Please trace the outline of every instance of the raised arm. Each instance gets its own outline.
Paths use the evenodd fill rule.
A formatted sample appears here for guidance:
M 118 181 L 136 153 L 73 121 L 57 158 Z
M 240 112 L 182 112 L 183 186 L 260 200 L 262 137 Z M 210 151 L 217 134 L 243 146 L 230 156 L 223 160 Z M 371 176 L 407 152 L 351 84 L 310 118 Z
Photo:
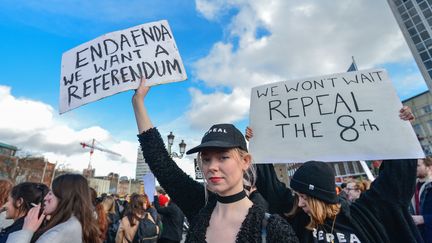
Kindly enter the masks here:
M 145 80 L 143 80 L 133 96 L 132 102 L 139 132 L 138 136 L 143 154 L 146 162 L 161 185 L 168 193 L 176 204 L 178 205 L 188 218 L 189 220 L 205 205 L 205 200 L 204 187 L 194 180 L 181 170 L 169 155 L 165 147 L 165 145 L 158 131 L 154 128 L 146 109 L 144 100 L 148 93 L 150 87 L 145 86 Z M 193 198 L 196 200 L 189 200 Z
M 148 93 L 150 89 L 150 87 L 145 85 L 147 81 L 143 79 L 139 87 L 135 92 L 135 93 L 132 98 L 132 102 L 134 110 L 136 120 L 139 133 L 140 134 L 154 127 L 147 112 L 147 110 L 144 104 L 144 100 Z
M 408 208 L 409 203 L 414 193 L 415 189 L 416 171 L 417 163 L 417 159 L 411 159 L 407 160 L 392 160 L 384 161 L 381 165 L 379 175 L 375 181 L 371 184 L 371 188 L 363 194 L 367 197 L 372 197 L 377 200 L 386 201 L 390 203 L 397 203 Z

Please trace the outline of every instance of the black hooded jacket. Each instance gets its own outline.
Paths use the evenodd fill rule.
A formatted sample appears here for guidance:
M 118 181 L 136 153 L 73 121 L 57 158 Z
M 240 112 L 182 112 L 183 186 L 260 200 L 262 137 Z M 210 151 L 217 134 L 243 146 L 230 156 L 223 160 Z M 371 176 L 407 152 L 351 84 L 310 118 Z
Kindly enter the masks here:
M 161 185 L 183 212 L 190 222 L 190 226 L 186 242 L 199 242 L 206 243 L 205 239 L 206 231 L 210 221 L 210 217 L 216 204 L 215 196 L 210 191 L 207 205 L 205 202 L 205 190 L 204 186 L 191 178 L 181 170 L 168 154 L 162 139 L 156 128 L 152 128 L 138 136 L 140 142 L 144 157 L 151 170 Z M 262 242 L 262 222 L 267 222 L 265 240 L 270 243 L 298 242 L 298 239 L 290 225 L 278 215 L 273 215 L 265 221 L 265 212 L 263 208 L 253 203 L 237 235 L 236 242 L 252 243 L 255 242 Z
M 422 242 L 415 225 L 408 211 L 408 207 L 411 198 L 414 192 L 416 173 L 417 160 L 391 160 L 382 162 L 378 178 L 371 184 L 371 188 L 360 196 L 361 197 L 353 203 L 349 205 L 341 200 L 341 212 L 337 215 L 338 220 L 335 222 L 344 223 L 352 229 L 356 236 L 360 239 L 362 243 L 408 243 Z M 278 180 L 272 165 L 257 165 L 257 172 L 258 176 L 256 185 L 259 191 L 266 199 L 269 203 L 271 213 L 276 213 L 283 214 L 288 212 L 293 208 L 294 198 L 291 190 Z M 312 232 L 305 228 L 309 221 L 308 215 L 301 211 L 294 218 L 288 219 L 295 231 L 301 242 L 313 242 Z M 338 224 L 334 225 L 337 230 Z

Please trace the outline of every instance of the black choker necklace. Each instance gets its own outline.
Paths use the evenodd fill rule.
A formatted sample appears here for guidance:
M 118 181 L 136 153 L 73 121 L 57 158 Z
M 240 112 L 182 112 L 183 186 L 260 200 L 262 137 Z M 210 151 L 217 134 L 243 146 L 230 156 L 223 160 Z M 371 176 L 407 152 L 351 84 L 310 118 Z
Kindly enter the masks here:
M 241 200 L 246 197 L 246 192 L 243 190 L 238 193 L 233 195 L 227 196 L 223 196 L 215 195 L 217 196 L 216 198 L 218 202 L 226 204 L 231 203 L 237 202 L 237 201 Z

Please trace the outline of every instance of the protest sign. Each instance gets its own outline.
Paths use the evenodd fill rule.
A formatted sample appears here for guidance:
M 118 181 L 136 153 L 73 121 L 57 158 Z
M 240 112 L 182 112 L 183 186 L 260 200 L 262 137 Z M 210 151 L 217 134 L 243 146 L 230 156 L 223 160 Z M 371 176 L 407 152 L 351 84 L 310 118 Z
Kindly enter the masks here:
M 59 112 L 63 113 L 80 106 L 120 92 L 132 89 L 136 89 L 142 76 L 146 77 L 148 85 L 154 85 L 185 80 L 187 76 L 171 30 L 166 19 L 158 22 L 153 22 L 106 34 L 72 49 L 64 53 L 62 57 L 62 65 L 60 83 L 60 105 Z
M 389 79 L 386 70 L 377 69 L 329 75 L 318 77 L 273 83 L 253 88 L 251 94 L 250 117 L 250 126 L 253 130 L 254 135 L 250 142 L 250 149 L 256 163 L 279 163 L 302 162 L 311 160 L 328 161 L 376 160 L 385 159 L 419 158 L 425 156 L 410 123 L 399 118 L 399 111 L 402 105 Z
M 154 175 L 150 172 L 143 176 L 144 190 L 146 194 L 147 194 L 149 199 L 152 204 L 153 202 L 153 196 L 155 193 L 155 179 Z

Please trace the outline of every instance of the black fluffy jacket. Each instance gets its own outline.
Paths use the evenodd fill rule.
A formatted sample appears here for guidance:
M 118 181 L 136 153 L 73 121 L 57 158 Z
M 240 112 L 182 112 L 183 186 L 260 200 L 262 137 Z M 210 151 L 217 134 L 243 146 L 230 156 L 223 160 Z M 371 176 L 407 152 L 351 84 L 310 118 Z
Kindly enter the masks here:
M 371 184 L 371 188 L 363 194 L 353 203 L 349 205 L 341 201 L 342 207 L 338 217 L 343 217 L 350 225 L 353 229 L 355 234 L 359 237 L 362 243 L 411 243 L 422 242 L 413 220 L 408 211 L 408 207 L 415 188 L 416 170 L 417 160 L 412 159 L 410 160 L 401 160 L 385 161 L 381 164 L 379 175 L 375 181 Z M 257 185 L 258 190 L 266 199 L 269 203 L 270 207 L 270 212 L 283 214 L 290 211 L 293 206 L 294 200 L 290 189 L 285 187 L 277 178 L 272 165 L 258 165 L 257 172 L 258 172 Z M 308 216 L 301 211 L 294 218 L 288 219 L 298 236 L 301 242 L 313 242 L 311 232 L 304 228 L 309 220 Z
M 140 142 L 144 157 L 151 170 L 161 185 L 167 192 L 175 203 L 179 206 L 190 222 L 190 228 L 185 242 L 193 243 L 198 242 L 206 242 L 205 236 L 212 212 L 216 205 L 215 196 L 210 191 L 207 204 L 205 202 L 205 187 L 196 181 L 195 181 L 182 171 L 170 157 L 167 152 L 161 136 L 156 128 L 152 128 L 138 136 Z M 254 204 L 250 209 L 237 235 L 236 242 L 252 243 L 255 242 L 262 242 L 262 235 L 261 231 L 265 215 L 265 211 L 259 206 Z M 278 215 L 272 215 L 266 221 L 266 241 L 270 243 L 294 242 L 298 242 L 295 233 L 289 224 Z

